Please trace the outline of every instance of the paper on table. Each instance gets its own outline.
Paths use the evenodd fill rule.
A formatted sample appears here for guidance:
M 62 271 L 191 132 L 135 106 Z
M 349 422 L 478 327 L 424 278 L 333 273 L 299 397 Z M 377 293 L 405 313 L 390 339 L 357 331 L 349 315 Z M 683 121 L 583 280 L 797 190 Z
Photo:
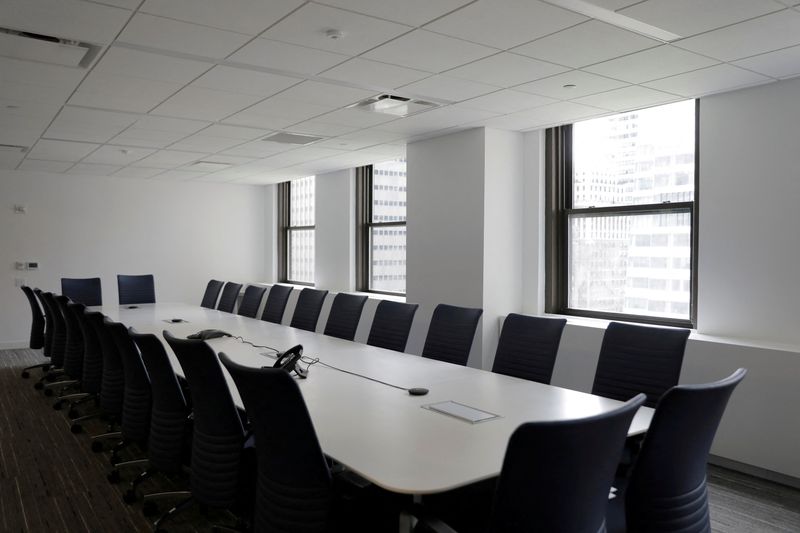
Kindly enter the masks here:
M 458 418 L 473 423 L 481 422 L 500 417 L 499 415 L 480 410 L 454 401 L 445 401 L 432 404 L 427 404 L 422 406 L 423 408 Z

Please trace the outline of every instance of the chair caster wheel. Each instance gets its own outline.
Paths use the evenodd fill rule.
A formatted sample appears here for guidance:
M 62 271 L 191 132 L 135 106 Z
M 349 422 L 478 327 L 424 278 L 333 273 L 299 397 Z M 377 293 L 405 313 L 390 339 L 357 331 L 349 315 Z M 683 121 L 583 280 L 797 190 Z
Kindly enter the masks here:
M 123 501 L 127 504 L 132 504 L 136 502 L 137 500 L 136 492 L 132 489 L 128 489 L 123 495 Z
M 53 395 L 53 390 L 51 389 L 47 389 L 44 391 L 44 395 L 48 397 L 52 397 Z
M 116 484 L 120 482 L 120 475 L 119 471 L 115 469 L 110 472 L 107 476 L 107 480 L 112 484 Z
M 39 390 L 43 389 L 44 388 L 44 384 L 42 382 L 38 382 L 34 384 L 34 389 Z
M 103 451 L 104 447 L 103 443 L 99 441 L 92 442 L 91 449 L 94 453 L 99 453 Z
M 53 409 L 58 411 L 62 409 L 62 402 L 60 401 L 58 401 L 53 404 Z
M 155 502 L 149 501 L 145 501 L 142 506 L 142 511 L 145 516 L 155 516 L 159 512 L 158 506 Z
M 24 371 L 21 373 L 21 377 L 24 379 L 28 379 L 30 377 L 30 373 L 28 371 Z
M 68 417 L 72 419 L 77 418 L 81 415 L 80 414 L 75 408 L 70 408 L 70 410 L 68 412 Z
M 74 434 L 78 434 L 82 432 L 83 427 L 79 424 L 72 424 L 70 427 L 70 431 Z

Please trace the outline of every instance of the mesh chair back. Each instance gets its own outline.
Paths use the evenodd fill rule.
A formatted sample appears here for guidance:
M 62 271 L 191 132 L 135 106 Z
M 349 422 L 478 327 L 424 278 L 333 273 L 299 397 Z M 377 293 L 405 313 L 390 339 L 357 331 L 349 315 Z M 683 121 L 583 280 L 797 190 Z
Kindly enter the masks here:
M 567 320 L 526 316 L 512 313 L 508 315 L 504 321 L 498 344 L 492 371 L 498 373 L 547 384 L 550 383 L 561 337 Z
M 334 298 L 325 329 L 324 334 L 343 339 L 353 341 L 367 297 L 358 295 L 339 293 Z
M 51 362 L 55 368 L 63 368 L 64 357 L 66 345 L 66 327 L 63 316 L 53 294 L 49 292 L 44 292 L 42 296 L 46 306 L 46 312 L 49 317 L 52 328 L 52 335 L 50 352 Z
M 304 288 L 300 293 L 290 326 L 309 331 L 315 331 L 318 319 L 326 296 L 329 291 L 308 288 Z
M 150 424 L 152 402 L 150 380 L 139 353 L 138 349 L 130 336 L 126 327 L 122 323 L 112 322 L 107 325 L 122 361 L 124 380 L 124 391 L 122 424 L 121 428 L 124 439 L 134 441 L 141 444 L 147 444 Z
M 400 352 L 404 352 L 415 314 L 418 308 L 418 304 L 410 304 L 384 300 L 378 303 L 368 339 L 367 344 Z
M 29 345 L 29 349 L 39 349 L 44 347 L 45 343 L 45 322 L 44 315 L 33 291 L 30 287 L 23 285 L 21 288 L 29 302 L 32 318 Z
M 161 471 L 169 473 L 181 471 L 184 460 L 184 450 L 191 437 L 186 433 L 190 426 L 188 420 L 189 410 L 179 382 L 162 343 L 155 335 L 137 333 L 130 328 L 129 334 L 138 347 L 151 382 L 152 400 L 152 410 L 150 431 L 148 445 L 148 458 L 152 466 Z
M 93 326 L 88 321 L 86 315 L 86 307 L 82 304 L 72 304 L 68 305 L 72 310 L 80 328 L 84 343 L 83 360 L 83 367 L 81 377 L 81 388 L 83 392 L 96 395 L 100 393 L 102 380 L 102 353 L 98 337 Z
M 647 397 L 646 406 L 654 407 L 662 395 L 670 388 L 678 384 L 687 339 L 690 330 L 682 329 L 649 327 L 611 322 L 608 326 L 604 335 L 592 390 L 593 394 L 624 401 L 639 393 L 645 393 Z
M 97 277 L 95 278 L 61 278 L 61 284 L 62 294 L 74 302 L 83 304 L 87 306 L 98 306 L 102 305 L 102 296 L 101 279 Z
M 631 421 L 636 411 L 644 401 L 644 395 L 639 395 L 616 410 L 588 418 L 550 422 L 528 422 L 517 428 L 510 438 L 496 490 L 491 520 L 493 533 L 506 533 L 526 531 L 559 532 L 604 532 L 609 493 Z
M 289 286 L 276 284 L 270 287 L 265 306 L 260 320 L 262 320 L 278 324 L 281 323 L 288 300 L 293 288 Z
M 304 400 L 294 379 L 286 371 L 271 368 L 257 369 L 244 367 L 233 362 L 223 353 L 219 357 L 232 376 L 243 400 L 255 433 L 258 470 L 255 522 L 255 531 L 327 532 L 332 500 L 332 479 Z
M 682 533 L 698 533 L 711 531 L 706 483 L 706 468 L 709 452 L 716 432 L 732 392 L 745 376 L 747 370 L 740 368 L 730 376 L 714 383 L 674 387 L 665 393 L 658 404 L 640 452 L 631 472 L 630 480 L 625 493 L 625 502 L 628 532 L 667 531 Z
M 124 305 L 142 304 L 155 303 L 154 275 L 149 274 L 147 275 L 117 275 L 118 282 L 119 304 Z
M 251 318 L 255 318 L 261 303 L 263 296 L 266 291 L 266 287 L 262 287 L 251 285 L 246 288 L 238 309 L 237 314 Z
M 86 312 L 85 316 L 88 323 L 93 327 L 98 339 L 101 349 L 103 363 L 101 384 L 100 405 L 107 415 L 116 419 L 122 416 L 125 383 L 122 362 L 116 345 L 107 326 L 111 322 L 98 312 Z
M 460 365 L 466 365 L 479 320 L 482 314 L 482 309 L 468 308 L 440 304 L 434 309 L 422 354 L 425 357 Z
M 215 309 L 219 294 L 223 286 L 223 282 L 212 279 L 208 283 L 202 299 L 201 306 L 210 309 Z
M 164 330 L 164 338 L 177 356 L 191 391 L 199 391 L 192 394 L 194 421 L 191 466 L 191 490 L 193 498 L 199 503 L 213 507 L 230 508 L 236 500 L 239 477 L 239 467 L 245 440 L 243 427 L 216 354 L 204 341 L 198 340 L 179 339 Z
M 234 309 L 238 295 L 241 289 L 242 284 L 227 282 L 224 287 L 218 304 L 217 309 L 226 312 L 232 313 Z
M 49 307 L 45 299 L 44 294 L 40 289 L 36 288 L 33 291 L 41 307 L 41 310 L 44 316 L 45 325 L 44 328 L 44 340 L 42 348 L 44 357 L 51 357 L 53 341 L 53 320 L 50 314 Z
M 83 372 L 84 346 L 84 341 L 81 328 L 75 313 L 74 307 L 79 306 L 81 314 L 85 308 L 82 304 L 76 304 L 71 302 L 64 296 L 58 296 L 56 299 L 64 319 L 67 336 L 65 347 L 64 362 L 63 366 L 65 374 L 71 378 L 77 380 L 81 380 Z

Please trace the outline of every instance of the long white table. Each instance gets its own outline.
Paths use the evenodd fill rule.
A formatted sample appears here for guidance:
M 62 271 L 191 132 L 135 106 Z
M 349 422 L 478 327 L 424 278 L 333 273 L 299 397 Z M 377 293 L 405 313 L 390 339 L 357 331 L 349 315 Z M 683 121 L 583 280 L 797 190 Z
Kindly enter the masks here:
M 285 350 L 296 344 L 304 345 L 304 354 L 335 366 L 404 387 L 424 387 L 431 391 L 425 396 L 412 396 L 404 391 L 318 365 L 311 366 L 308 379 L 298 381 L 324 452 L 378 486 L 397 493 L 424 494 L 440 492 L 496 476 L 500 471 L 510 434 L 523 422 L 578 418 L 606 412 L 620 406 L 621 402 L 584 393 L 382 349 L 231 314 L 183 304 L 151 304 L 132 309 L 108 306 L 96 308 L 107 316 L 139 331 L 160 334 L 165 329 L 177 336 L 185 336 L 202 329 L 220 329 L 255 343 Z M 221 338 L 208 341 L 215 351 L 224 352 L 241 364 L 257 367 L 273 365 L 274 359 L 265 356 L 266 350 L 258 349 L 231 338 Z M 475 424 L 425 409 L 422 405 L 451 400 L 501 416 L 495 419 Z M 647 431 L 653 409 L 640 408 L 628 432 L 633 435 Z M 165 343 L 176 371 L 182 374 L 179 363 Z M 241 407 L 238 391 L 228 376 L 234 399 Z M 172 318 L 187 320 L 182 323 L 169 323 Z

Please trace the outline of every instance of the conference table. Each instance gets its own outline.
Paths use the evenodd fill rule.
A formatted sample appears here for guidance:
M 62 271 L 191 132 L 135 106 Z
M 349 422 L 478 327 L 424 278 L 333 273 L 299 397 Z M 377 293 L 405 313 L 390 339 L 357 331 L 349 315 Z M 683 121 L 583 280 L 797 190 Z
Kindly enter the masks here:
M 510 434 L 521 424 L 530 421 L 548 421 L 592 416 L 618 408 L 622 402 L 585 393 L 383 349 L 307 331 L 186 304 L 159 303 L 139 305 L 132 309 L 125 306 L 104 306 L 95 308 L 110 318 L 138 331 L 160 335 L 164 329 L 183 337 L 203 329 L 220 329 L 254 344 L 285 350 L 297 344 L 303 344 L 304 355 L 346 371 L 361 374 L 402 388 L 421 387 L 429 389 L 427 396 L 412 396 L 406 391 L 318 364 L 312 365 L 307 379 L 297 379 L 323 451 L 333 459 L 375 484 L 392 492 L 419 495 L 442 492 L 499 475 Z M 254 367 L 272 366 L 275 362 L 273 350 L 254 347 L 234 338 L 226 337 L 206 341 L 217 352 L 224 352 L 238 363 Z M 489 420 L 473 423 L 424 407 L 450 400 L 497 416 Z M 647 431 L 654 410 L 641 407 L 629 428 L 629 436 Z M 234 401 L 241 407 L 242 403 L 235 385 L 225 371 Z M 177 360 L 165 343 L 176 372 L 183 375 Z

